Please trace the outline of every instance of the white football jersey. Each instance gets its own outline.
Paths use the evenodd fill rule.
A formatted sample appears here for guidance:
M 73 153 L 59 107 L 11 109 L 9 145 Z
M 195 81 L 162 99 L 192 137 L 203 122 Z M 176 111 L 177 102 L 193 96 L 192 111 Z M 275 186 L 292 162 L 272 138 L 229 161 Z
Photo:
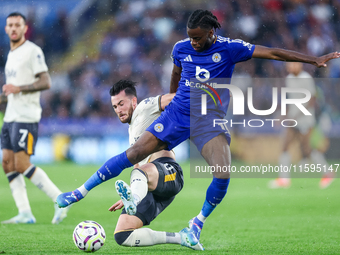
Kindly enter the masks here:
M 43 72 L 47 72 L 48 68 L 45 62 L 44 55 L 40 47 L 27 40 L 23 44 L 14 50 L 9 52 L 5 68 L 6 84 L 12 84 L 16 86 L 31 85 L 39 79 L 34 76 Z M 42 109 L 40 103 L 40 91 L 34 92 L 25 93 L 21 92 L 17 94 L 9 94 L 4 120 L 6 122 L 15 122 L 34 123 L 40 121 Z
M 161 96 L 147 98 L 140 102 L 135 109 L 132 116 L 129 128 L 129 142 L 131 146 L 136 142 L 143 133 L 160 115 L 162 111 L 161 106 Z M 147 164 L 151 156 L 150 154 L 149 156 L 140 162 L 139 163 L 140 166 L 145 164 Z
M 293 88 L 301 88 L 306 89 L 311 92 L 311 97 L 314 97 L 316 94 L 316 89 L 315 85 L 314 80 L 310 74 L 304 71 L 302 71 L 296 76 L 292 74 L 289 74 L 286 79 L 286 87 Z M 292 104 L 288 104 L 288 117 L 293 118 L 298 116 L 302 116 L 303 114 L 300 109 L 296 108 L 298 107 Z M 302 98 L 304 94 L 296 93 L 288 93 L 288 97 L 291 99 L 298 98 Z M 315 118 L 315 111 L 314 107 L 306 106 L 309 103 L 305 103 L 304 105 L 308 111 L 312 114 L 313 118 Z

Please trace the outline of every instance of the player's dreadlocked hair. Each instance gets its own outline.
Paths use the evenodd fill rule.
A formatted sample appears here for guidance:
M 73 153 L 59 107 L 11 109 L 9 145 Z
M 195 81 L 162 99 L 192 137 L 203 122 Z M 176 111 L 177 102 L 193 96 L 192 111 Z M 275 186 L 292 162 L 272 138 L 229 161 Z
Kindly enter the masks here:
M 221 26 L 217 19 L 217 17 L 213 15 L 210 11 L 206 10 L 198 9 L 199 10 L 195 10 L 190 16 L 187 23 L 187 27 L 190 29 L 194 29 L 198 27 L 209 30 L 213 28 L 216 30 L 217 29 L 221 28 Z
M 120 80 L 111 87 L 110 92 L 110 96 L 114 96 L 118 94 L 122 91 L 125 90 L 126 95 L 133 96 L 137 97 L 137 94 L 135 86 L 136 86 L 136 83 L 129 80 Z

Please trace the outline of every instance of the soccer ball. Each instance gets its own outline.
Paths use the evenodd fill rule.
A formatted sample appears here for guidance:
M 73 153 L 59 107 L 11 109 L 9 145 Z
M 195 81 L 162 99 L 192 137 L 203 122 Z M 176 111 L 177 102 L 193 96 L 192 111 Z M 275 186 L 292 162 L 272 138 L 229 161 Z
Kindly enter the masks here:
M 87 220 L 87 221 L 80 222 L 75 228 L 73 234 L 73 239 L 76 246 L 81 250 L 88 252 L 93 252 L 99 250 L 104 244 L 106 236 L 105 233 L 104 229 L 101 225 L 94 221 Z

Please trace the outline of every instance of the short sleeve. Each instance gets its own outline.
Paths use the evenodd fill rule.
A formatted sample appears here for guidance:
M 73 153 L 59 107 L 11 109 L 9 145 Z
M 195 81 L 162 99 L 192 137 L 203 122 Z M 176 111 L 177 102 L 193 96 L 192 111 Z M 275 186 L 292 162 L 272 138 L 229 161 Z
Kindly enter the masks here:
M 44 72 L 48 72 L 48 68 L 45 62 L 45 58 L 42 50 L 38 47 L 34 47 L 34 48 L 32 51 L 31 60 L 31 64 L 34 76 L 35 75 Z
M 228 45 L 229 47 L 229 52 L 233 63 L 237 63 L 240 62 L 245 61 L 251 58 L 255 48 L 255 45 L 251 44 L 239 39 L 234 39 L 236 40 L 231 40 Z
M 174 46 L 170 57 L 171 57 L 172 60 L 175 65 L 181 68 L 181 63 L 179 59 L 178 52 L 178 44 L 177 42 Z
M 149 115 L 156 113 L 158 113 L 162 111 L 160 107 L 160 101 L 161 97 L 159 94 L 159 96 L 147 98 L 140 102 L 140 111 L 141 111 L 146 114 Z

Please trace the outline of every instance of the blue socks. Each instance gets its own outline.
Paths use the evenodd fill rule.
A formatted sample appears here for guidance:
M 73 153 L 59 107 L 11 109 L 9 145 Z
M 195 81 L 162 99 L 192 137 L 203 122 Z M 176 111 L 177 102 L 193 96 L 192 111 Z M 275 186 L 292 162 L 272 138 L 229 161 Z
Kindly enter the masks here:
M 210 185 L 207 190 L 206 195 L 206 199 L 203 205 L 201 212 L 204 217 L 208 217 L 215 208 L 222 200 L 226 194 L 229 185 L 230 179 L 219 179 L 214 177 Z
M 206 199 L 204 202 L 202 209 L 198 215 L 192 219 L 193 220 L 189 222 L 189 225 L 191 225 L 190 229 L 198 240 L 200 239 L 200 234 L 203 227 L 203 225 L 206 219 L 212 212 L 215 208 L 222 200 L 226 194 L 230 180 L 231 179 L 219 179 L 214 177 L 210 185 L 207 190 L 206 195 Z
M 107 161 L 104 165 L 99 168 L 96 173 L 95 173 L 85 182 L 84 186 L 88 191 L 97 186 L 103 182 L 108 180 L 117 176 L 126 168 L 133 166 L 129 160 L 126 155 L 126 151 L 122 153 L 113 157 Z
M 75 190 L 71 192 L 62 193 L 57 197 L 56 202 L 60 208 L 66 207 L 84 198 L 89 191 L 103 182 L 115 177 L 119 175 L 124 169 L 133 166 L 129 160 L 126 155 L 126 152 L 121 153 L 121 154 L 111 158 L 90 177 L 82 186 Z

